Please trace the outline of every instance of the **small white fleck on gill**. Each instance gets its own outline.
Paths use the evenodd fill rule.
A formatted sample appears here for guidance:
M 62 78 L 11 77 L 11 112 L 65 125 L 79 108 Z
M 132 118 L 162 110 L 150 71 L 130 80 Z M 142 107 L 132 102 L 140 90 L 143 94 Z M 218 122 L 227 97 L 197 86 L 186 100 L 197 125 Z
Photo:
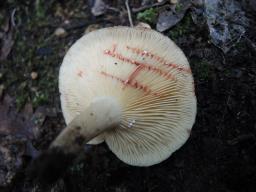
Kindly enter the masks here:
M 130 123 L 129 121 L 128 128 L 132 128 L 133 126 L 136 122 L 136 120 L 132 120 Z

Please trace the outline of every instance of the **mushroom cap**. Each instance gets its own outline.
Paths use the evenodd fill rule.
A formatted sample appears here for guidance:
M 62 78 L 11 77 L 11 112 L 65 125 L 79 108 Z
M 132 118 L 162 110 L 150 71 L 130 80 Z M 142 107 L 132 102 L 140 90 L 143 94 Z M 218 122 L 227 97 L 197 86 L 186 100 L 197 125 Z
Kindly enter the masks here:
M 120 105 L 122 110 L 122 117 L 120 126 L 103 133 L 91 141 L 91 143 L 98 143 L 105 141 L 113 153 L 120 159 L 128 164 L 139 166 L 149 166 L 160 162 L 166 159 L 175 151 L 183 145 L 189 137 L 191 129 L 194 123 L 196 114 L 196 98 L 194 90 L 194 82 L 188 61 L 182 51 L 167 37 L 151 29 L 123 27 L 119 26 L 97 30 L 85 35 L 81 38 L 70 48 L 65 57 L 61 66 L 59 78 L 59 86 L 61 97 L 61 103 L 64 116 L 66 123 L 69 123 L 73 118 L 87 107 L 96 97 L 109 96 L 115 98 Z

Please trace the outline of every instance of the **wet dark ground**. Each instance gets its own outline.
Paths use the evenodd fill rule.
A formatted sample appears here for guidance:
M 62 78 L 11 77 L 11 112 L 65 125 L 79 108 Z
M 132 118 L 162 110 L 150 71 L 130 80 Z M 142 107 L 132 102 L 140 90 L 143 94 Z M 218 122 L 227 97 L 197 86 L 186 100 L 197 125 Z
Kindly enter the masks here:
M 193 24 L 188 13 L 176 27 L 169 30 L 178 30 L 183 29 L 179 36 L 171 37 L 184 51 L 190 62 L 195 80 L 198 109 L 197 118 L 189 139 L 183 147 L 177 151 L 168 159 L 160 164 L 145 168 L 133 167 L 125 164 L 115 157 L 105 144 L 94 146 L 70 168 L 66 174 L 52 187 L 52 191 L 78 191 L 153 192 L 196 192 L 200 191 L 217 192 L 256 192 L 256 73 L 255 26 L 256 16 L 249 7 L 246 13 L 251 20 L 245 36 L 226 54 L 210 43 L 207 28 L 203 26 L 199 27 Z M 13 33 L 14 45 L 11 52 L 5 61 L 1 61 L 1 72 L 4 78 L 0 79 L 0 83 L 5 85 L 4 93 L 16 99 L 16 108 L 28 103 L 32 103 L 34 111 L 40 106 L 47 106 L 56 109 L 56 114 L 45 119 L 36 138 L 32 142 L 34 147 L 39 151 L 46 148 L 60 129 L 64 124 L 59 105 L 57 82 L 49 85 L 47 82 L 57 79 L 58 69 L 67 48 L 89 28 L 98 28 L 120 24 L 128 25 L 127 15 L 117 17 L 116 13 L 108 13 L 104 16 L 93 17 L 88 6 L 82 1 L 76 5 L 63 1 L 49 1 L 36 11 L 32 4 L 11 1 L 3 5 L 5 9 L 4 14 L 8 15 L 14 8 L 18 9 L 16 16 L 20 23 Z M 21 171 L 9 187 L 2 187 L 2 191 L 50 191 L 50 189 L 44 190 L 27 180 L 23 173 L 25 169 L 21 167 Z M 63 37 L 53 37 L 54 30 L 62 25 L 68 33 Z M 30 75 L 31 71 L 36 71 L 39 76 L 37 80 L 31 80 Z M 32 100 L 38 95 L 46 95 L 46 102 L 42 99 L 38 101 Z M 63 24 L 67 19 L 71 22 L 67 25 Z M 38 10 L 42 11 L 43 17 L 39 15 Z M 170 35 L 170 31 L 166 31 L 165 35 Z M 112 6 L 119 6 L 117 1 Z M 35 86 L 36 90 L 30 89 Z M 188 25 L 187 19 L 191 21 Z M 139 4 L 133 1 L 134 5 Z M 75 13 L 70 14 L 71 10 Z

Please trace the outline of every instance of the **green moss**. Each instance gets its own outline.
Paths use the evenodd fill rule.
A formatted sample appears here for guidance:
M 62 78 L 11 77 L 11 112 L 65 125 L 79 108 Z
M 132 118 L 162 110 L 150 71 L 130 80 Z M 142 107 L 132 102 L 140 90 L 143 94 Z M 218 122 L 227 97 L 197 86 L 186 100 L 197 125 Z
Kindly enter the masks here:
M 40 19 L 44 18 L 46 10 L 45 11 L 44 5 L 43 7 L 44 2 L 40 0 L 36 0 L 35 3 L 35 9 L 37 18 Z
M 192 27 L 193 21 L 192 23 L 192 18 L 188 15 L 184 17 L 183 20 L 169 31 L 168 34 L 169 37 L 174 40 L 181 36 L 189 34 L 190 31 Z
M 144 11 L 137 14 L 137 19 L 140 21 L 152 24 L 155 24 L 157 19 L 157 13 L 156 9 L 151 8 L 149 9 L 148 9 Z
M 178 3 L 177 3 L 175 7 L 175 11 L 178 12 L 180 12 L 182 9 L 182 4 Z
M 50 104 L 55 101 L 56 97 L 58 97 L 58 78 L 59 64 L 62 58 L 59 56 L 59 52 L 62 52 L 66 43 L 64 39 L 61 43 L 58 38 L 52 35 L 54 31 L 48 27 L 41 27 L 42 23 L 39 19 L 44 13 L 42 12 L 41 1 L 37 1 L 35 4 L 29 5 L 34 7 L 36 3 L 38 3 L 37 7 L 34 11 L 28 12 L 25 4 L 16 15 L 17 20 L 22 20 L 24 28 L 20 27 L 20 29 L 15 31 L 13 35 L 15 42 L 9 60 L 5 61 L 3 65 L 3 74 L 5 81 L 2 82 L 7 89 L 11 96 L 15 98 L 18 109 L 21 109 L 24 104 L 28 103 L 32 103 L 35 108 L 40 105 L 46 104 Z M 49 54 L 39 53 L 40 48 L 51 49 Z M 34 80 L 30 76 L 33 71 L 38 72 L 38 78 Z M 39 29 L 41 33 L 37 33 Z
M 49 96 L 47 91 L 37 91 L 39 92 L 35 92 L 33 99 L 32 97 L 32 102 L 33 106 L 37 106 L 47 103 L 48 99 Z

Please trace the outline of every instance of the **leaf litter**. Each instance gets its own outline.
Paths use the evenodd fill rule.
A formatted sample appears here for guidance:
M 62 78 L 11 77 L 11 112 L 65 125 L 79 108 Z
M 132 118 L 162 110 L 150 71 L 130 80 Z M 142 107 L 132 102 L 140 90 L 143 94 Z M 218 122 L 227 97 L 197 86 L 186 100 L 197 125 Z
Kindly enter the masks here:
M 24 157 L 32 158 L 36 157 L 38 153 L 37 149 L 32 144 L 33 140 L 38 138 L 40 134 L 40 129 L 43 125 L 47 117 L 56 117 L 56 110 L 52 109 L 42 106 L 38 107 L 34 113 L 33 109 L 32 104 L 28 103 L 24 107 L 20 112 L 17 112 L 14 101 L 9 95 L 5 95 L 0 102 L 0 186 L 5 186 L 9 185 L 14 179 L 19 170 L 23 167 L 26 162 Z
M 249 22 L 244 12 L 241 7 L 241 2 L 233 0 L 228 1 L 222 0 L 204 0 L 204 2 L 197 0 L 197 4 L 202 5 L 197 7 L 193 7 L 191 14 L 194 22 L 200 26 L 204 20 L 208 28 L 211 41 L 215 46 L 219 48 L 226 54 L 231 48 L 237 44 L 244 35 L 246 31 L 246 26 L 248 26 Z
M 4 25 L 0 26 L 0 61 L 4 61 L 8 56 L 9 55 L 14 44 L 13 35 L 13 27 L 12 27 L 10 19 L 9 18 L 2 24 Z

